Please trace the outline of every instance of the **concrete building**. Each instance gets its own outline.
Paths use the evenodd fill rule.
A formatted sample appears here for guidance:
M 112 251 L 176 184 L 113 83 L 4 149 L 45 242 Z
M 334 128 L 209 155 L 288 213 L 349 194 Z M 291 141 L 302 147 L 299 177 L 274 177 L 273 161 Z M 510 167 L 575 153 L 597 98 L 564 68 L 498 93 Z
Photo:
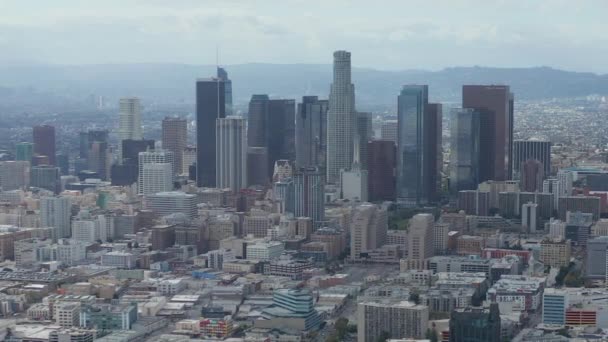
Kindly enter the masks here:
M 369 203 L 365 203 L 359 205 L 353 209 L 352 218 L 350 226 L 351 232 L 351 252 L 350 256 L 352 260 L 358 260 L 366 258 L 366 252 L 379 248 L 385 243 L 388 226 L 388 218 L 386 208 L 380 207 Z
M 173 179 L 175 167 L 174 155 L 171 151 L 161 150 L 156 150 L 154 151 L 140 152 L 138 156 L 138 194 L 142 195 L 165 191 L 169 191 L 173 189 Z M 146 178 L 144 174 L 146 164 L 156 165 L 148 168 Z M 172 185 L 167 190 L 168 184 Z M 162 164 L 169 164 L 169 168 L 168 166 Z
M 585 276 L 590 279 L 598 279 L 605 280 L 608 274 L 606 270 L 608 264 L 606 263 L 608 248 L 608 236 L 603 236 L 588 240 L 587 243 L 586 255 L 585 270 Z
M 220 188 L 228 188 L 235 192 L 247 187 L 247 172 L 246 167 L 247 149 L 245 137 L 245 119 L 240 117 L 227 117 L 218 119 L 216 123 L 216 186 Z
M 259 260 L 266 261 L 276 259 L 280 257 L 284 250 L 284 243 L 277 241 L 271 241 L 267 242 L 258 242 L 251 244 L 247 244 L 246 251 L 246 255 L 248 260 Z
M 490 193 L 474 190 L 464 190 L 458 192 L 458 209 L 464 211 L 468 215 L 485 216 L 489 216 L 490 202 Z
M 71 233 L 70 219 L 71 215 L 71 202 L 69 197 L 44 197 L 40 199 L 40 215 L 41 225 L 44 227 L 53 227 L 53 241 L 62 238 L 69 237 Z
M 163 149 L 173 152 L 176 174 L 188 173 L 188 168 L 191 164 L 187 164 L 186 168 L 184 168 L 184 150 L 186 149 L 188 140 L 188 123 L 185 118 L 167 117 L 162 120 L 162 145 Z
M 542 323 L 546 324 L 565 325 L 565 316 L 566 310 L 568 306 L 568 293 L 561 289 L 549 288 L 544 290 L 543 298 Z
M 141 117 L 141 104 L 139 98 L 133 97 L 128 97 L 119 99 L 119 141 L 128 140 L 143 140 Z
M 600 197 L 584 196 L 565 196 L 559 198 L 558 203 L 558 214 L 560 220 L 566 220 L 567 212 L 576 212 L 589 213 L 593 215 L 593 220 L 595 221 L 599 220 L 601 211 L 600 201 Z
M 56 323 L 60 326 L 66 328 L 75 327 L 79 326 L 80 303 L 74 302 L 62 302 L 57 305 L 54 309 L 54 315 Z
M 434 218 L 432 214 L 416 214 L 410 221 L 408 232 L 408 237 L 407 258 L 405 262 L 407 263 L 407 269 L 413 269 L 422 270 L 427 268 L 427 262 L 434 254 L 435 245 L 434 244 Z
M 388 333 L 388 338 L 414 338 L 418 339 L 423 338 L 428 326 L 429 314 L 429 309 L 427 306 L 419 305 L 406 301 L 397 302 L 393 301 L 366 301 L 358 303 L 357 309 L 357 342 L 377 341 L 384 333 Z
M 536 233 L 538 225 L 538 205 L 534 203 L 529 202 L 522 205 L 522 228 L 523 232 Z
M 60 169 L 57 167 L 46 165 L 40 165 L 31 167 L 30 172 L 30 186 L 47 190 L 57 194 L 60 192 Z
M 340 180 L 340 170 L 345 169 L 349 169 L 352 165 L 354 153 L 354 141 L 356 130 L 356 122 L 355 95 L 354 86 L 351 82 L 351 53 L 346 51 L 334 51 L 333 78 L 329 98 L 329 104 L 327 116 L 327 172 L 326 181 L 331 184 L 338 184 Z
M 115 267 L 123 269 L 131 269 L 136 267 L 136 256 L 132 253 L 117 251 L 113 251 L 105 254 L 101 256 L 101 262 L 102 266 L 106 266 Z
M 324 194 L 325 188 L 325 184 L 323 175 L 319 169 L 311 168 L 299 169 L 293 176 L 294 196 L 294 216 L 299 217 L 310 217 L 313 221 L 313 223 L 316 228 L 320 226 L 324 220 L 325 208 L 325 198 Z
M 29 186 L 30 182 L 30 161 L 0 161 L 0 188 L 3 191 L 8 191 L 20 189 Z
M 571 244 L 569 240 L 563 240 L 563 236 L 557 240 L 545 239 L 540 243 L 539 261 L 548 266 L 554 267 L 556 268 L 568 266 L 571 258 Z
M 174 191 L 170 191 L 168 192 L 158 192 L 146 196 L 146 208 L 154 212 L 160 217 L 167 216 L 176 213 L 183 213 L 187 218 L 192 219 L 197 216 L 197 195 Z

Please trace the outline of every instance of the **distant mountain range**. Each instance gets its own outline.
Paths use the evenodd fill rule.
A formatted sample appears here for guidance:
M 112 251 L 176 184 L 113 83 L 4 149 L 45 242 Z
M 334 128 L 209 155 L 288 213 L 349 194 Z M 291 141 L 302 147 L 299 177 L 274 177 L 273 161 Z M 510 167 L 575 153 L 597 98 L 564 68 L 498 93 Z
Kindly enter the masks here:
M 0 110 L 8 103 L 15 106 L 29 97 L 29 101 L 40 102 L 56 100 L 60 103 L 69 104 L 84 102 L 91 94 L 104 96 L 113 101 L 122 96 L 139 96 L 149 103 L 177 103 L 192 104 L 194 100 L 194 83 L 197 78 L 205 78 L 215 75 L 215 66 L 205 65 L 159 64 L 115 64 L 111 65 L 94 65 L 64 66 L 50 65 L 0 66 Z M 545 67 L 519 68 L 454 67 L 438 71 L 409 70 L 405 71 L 383 71 L 364 68 L 354 68 L 353 73 L 358 107 L 375 109 L 394 106 L 401 84 L 429 84 L 431 101 L 459 102 L 461 84 L 510 84 L 517 99 L 535 99 L 573 97 L 608 93 L 608 75 L 564 71 Z M 299 99 L 304 95 L 318 95 L 324 99 L 328 96 L 332 75 L 332 65 L 286 64 L 242 64 L 225 66 L 232 80 L 235 104 L 245 104 L 252 94 L 266 93 L 272 96 Z

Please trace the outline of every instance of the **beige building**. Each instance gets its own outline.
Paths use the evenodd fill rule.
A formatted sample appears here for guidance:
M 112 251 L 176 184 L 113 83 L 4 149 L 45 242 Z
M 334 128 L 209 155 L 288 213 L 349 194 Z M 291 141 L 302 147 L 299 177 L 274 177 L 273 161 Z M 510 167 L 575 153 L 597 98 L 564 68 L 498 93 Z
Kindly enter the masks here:
M 386 208 L 377 206 L 369 203 L 365 203 L 356 207 L 353 212 L 351 224 L 351 258 L 358 261 L 362 257 L 361 253 L 381 247 L 386 242 L 386 238 L 388 225 L 388 218 Z
M 423 338 L 428 327 L 429 311 L 428 306 L 419 305 L 406 301 L 399 302 L 391 301 L 374 301 L 372 302 L 359 302 L 357 309 L 357 314 L 358 342 L 377 341 L 383 332 L 389 332 L 389 338 L 414 338 L 419 339 Z
M 432 214 L 416 214 L 410 221 L 408 232 L 409 237 L 407 251 L 407 256 L 406 261 L 401 263 L 402 267 L 405 263 L 405 269 L 417 269 L 421 270 L 426 269 L 427 260 L 434 255 L 434 218 Z
M 485 246 L 485 238 L 480 236 L 461 235 L 457 239 L 457 254 L 462 255 L 481 255 L 482 250 Z
M 571 256 L 571 245 L 569 240 L 552 240 L 546 239 L 541 242 L 541 246 L 540 250 L 539 261 L 547 265 L 552 267 L 556 267 L 567 266 L 570 260 Z

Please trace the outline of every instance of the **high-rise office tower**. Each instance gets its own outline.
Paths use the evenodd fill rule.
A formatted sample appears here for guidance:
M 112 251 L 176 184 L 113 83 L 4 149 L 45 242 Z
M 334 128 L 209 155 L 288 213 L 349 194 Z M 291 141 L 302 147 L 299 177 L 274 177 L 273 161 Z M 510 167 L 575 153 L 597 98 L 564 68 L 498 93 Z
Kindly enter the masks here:
M 217 168 L 216 173 L 216 186 L 219 188 L 230 188 L 234 193 L 247 186 L 246 173 L 246 153 L 247 149 L 245 139 L 245 118 L 232 116 L 232 117 L 221 118 L 216 120 L 216 164 Z
M 266 186 L 269 182 L 268 159 L 268 155 L 266 147 L 249 147 L 247 151 L 247 179 L 248 185 L 257 185 Z
M 324 197 L 325 185 L 324 178 L 322 172 L 316 168 L 299 168 L 293 176 L 294 192 L 294 215 L 297 217 L 308 217 L 312 219 L 315 227 L 318 228 L 324 220 L 324 215 L 325 195 Z
M 144 163 L 140 172 L 141 176 L 138 181 L 138 188 L 141 195 L 149 195 L 173 190 L 173 168 L 171 163 Z
M 340 191 L 340 198 L 352 201 L 368 202 L 368 171 L 363 169 L 362 169 L 359 156 L 361 149 L 359 146 L 359 135 L 355 139 L 354 154 L 355 154 L 352 166 L 349 170 L 341 170 Z
M 396 145 L 398 142 L 398 120 L 386 120 L 382 122 L 381 129 L 381 139 L 384 140 L 388 140 L 392 141 Z
M 144 190 L 147 189 L 153 189 L 151 188 L 147 188 L 144 184 L 145 181 L 144 172 L 146 164 L 169 164 L 171 171 L 169 172 L 172 184 L 174 172 L 174 160 L 172 151 L 160 150 L 156 150 L 154 151 L 140 152 L 138 159 L 138 192 L 141 196 L 146 192 L 151 194 L 153 190 Z M 148 172 L 152 178 L 157 180 L 159 184 L 162 183 L 163 191 L 170 191 L 172 188 L 166 190 L 167 184 L 165 171 L 166 165 L 158 166 L 148 168 Z M 160 189 L 162 187 L 153 187 L 155 189 Z
M 33 166 L 30 171 L 30 186 L 45 189 L 57 193 L 60 191 L 60 171 L 58 167 L 47 165 Z
M 386 240 L 388 225 L 388 219 L 386 207 L 381 207 L 368 203 L 363 203 L 353 209 L 352 217 L 350 226 L 351 232 L 351 257 L 354 261 L 363 257 L 362 253 L 376 249 L 382 246 Z
M 534 159 L 529 159 L 521 163 L 520 170 L 520 187 L 521 191 L 532 192 L 541 191 L 542 189 L 544 177 L 544 168 L 543 164 L 539 161 Z
M 33 131 L 34 154 L 37 155 L 47 156 L 49 161 L 49 165 L 55 165 L 56 148 L 56 144 L 55 127 L 48 125 L 43 125 L 39 126 L 34 126 Z
M 64 153 L 61 153 L 56 155 L 56 161 L 57 165 L 60 169 L 61 173 L 61 175 L 69 175 L 70 169 L 70 164 L 69 155 Z
M 521 209 L 522 217 L 522 228 L 523 232 L 532 233 L 536 233 L 537 226 L 538 208 L 538 204 L 530 202 L 522 205 L 522 211 Z
M 126 140 L 139 140 L 143 139 L 141 120 L 141 106 L 139 98 L 135 97 L 127 97 L 119 99 L 119 141 Z
M 53 227 L 53 240 L 57 240 L 59 238 L 63 238 L 70 237 L 71 231 L 70 223 L 71 207 L 71 202 L 69 197 L 42 197 L 40 200 L 40 222 L 42 227 Z
M 89 146 L 89 133 L 87 132 L 80 132 L 79 135 L 79 156 L 81 160 L 85 160 L 88 158 Z
M 268 171 L 271 172 L 275 162 L 282 159 L 291 160 L 295 160 L 295 100 L 279 99 L 269 99 L 267 95 L 253 95 L 249 105 L 249 121 L 247 135 L 248 147 L 266 147 L 268 155 Z M 269 177 L 273 175 L 269 173 Z
M 7 191 L 19 189 L 28 186 L 30 182 L 30 165 L 29 161 L 0 161 L 0 189 L 3 191 Z
M 155 145 L 154 140 L 123 140 L 121 145 L 122 155 L 122 164 L 116 164 L 111 166 L 111 177 L 112 185 L 123 186 L 129 186 L 137 182 L 139 162 L 139 153 L 153 150 Z
M 299 103 L 295 120 L 296 132 L 296 166 L 301 167 L 316 166 L 324 169 L 326 161 L 327 118 L 328 100 L 319 100 L 317 96 L 304 96 L 301 103 Z
M 31 162 L 34 154 L 34 144 L 27 142 L 21 142 L 16 144 L 16 149 L 15 160 L 20 161 L 26 161 Z
M 426 214 L 417 214 L 410 220 L 408 232 L 408 255 L 406 262 L 409 269 L 415 269 L 422 270 L 426 269 L 428 259 L 432 257 L 434 252 L 434 218 L 432 214 L 424 213 Z
M 480 113 L 473 109 L 453 109 L 451 113 L 450 127 L 451 131 L 450 162 L 450 192 L 455 195 L 462 190 L 472 190 L 476 189 L 479 183 L 480 133 Z
M 295 100 L 291 99 L 271 99 L 269 103 L 268 120 L 266 127 L 268 156 L 269 156 L 269 165 L 273 166 L 277 160 L 285 160 L 294 161 L 296 157 L 295 150 Z
M 247 134 L 248 144 L 249 147 L 267 147 L 266 133 L 267 127 L 268 108 L 270 99 L 267 94 L 261 94 L 252 96 L 249 103 L 248 116 L 248 130 Z
M 399 201 L 409 206 L 423 205 L 429 201 L 429 171 L 425 159 L 429 157 L 428 148 L 425 144 L 425 134 L 426 112 L 428 104 L 428 85 L 404 85 L 398 98 L 398 134 L 397 157 L 397 197 Z
M 196 182 L 198 187 L 216 187 L 216 182 L 216 119 L 225 117 L 226 113 L 225 82 L 219 78 L 213 78 L 209 79 L 199 79 L 196 83 L 196 124 L 197 128 L 196 132 L 197 150 L 196 172 L 197 178 Z
M 224 83 L 224 92 L 225 106 L 226 116 L 236 115 L 233 111 L 233 102 L 232 87 L 232 83 L 228 76 L 227 71 L 221 67 L 217 67 L 217 78 L 221 79 Z
M 110 174 L 111 158 L 108 143 L 103 141 L 92 141 L 89 151 L 88 162 L 89 170 L 96 172 L 101 180 L 105 180 L 109 179 Z
M 534 159 L 540 161 L 543 165 L 544 177 L 548 177 L 551 173 L 551 142 L 532 139 L 528 140 L 517 140 L 513 142 L 513 179 L 521 179 L 521 164 L 529 159 Z
M 333 74 L 333 82 L 330 90 L 327 126 L 327 182 L 333 184 L 338 184 L 340 180 L 340 170 L 344 169 L 348 169 L 352 166 L 354 142 L 356 127 L 355 97 L 354 86 L 351 82 L 351 56 L 350 52 L 344 51 L 334 51 Z
M 462 104 L 463 108 L 472 108 L 478 110 L 481 114 L 481 133 L 487 132 L 487 135 L 481 137 L 480 152 L 480 165 L 479 182 L 490 180 L 506 180 L 510 179 L 511 160 L 513 125 L 512 119 L 513 113 L 513 96 L 510 92 L 509 86 L 499 85 L 464 85 L 462 89 Z
M 187 145 L 187 120 L 180 118 L 173 118 L 167 117 L 162 122 L 162 143 L 163 149 L 173 152 L 177 174 L 182 174 L 188 170 L 183 170 L 183 158 L 184 150 Z
M 359 166 L 361 170 L 367 170 L 368 168 L 367 164 L 368 154 L 368 141 L 372 139 L 373 135 L 372 124 L 372 118 L 371 113 L 361 112 L 357 112 L 357 127 L 356 138 L 358 138 L 357 145 L 358 143 L 358 151 L 356 151 L 359 155 Z
M 441 197 L 441 174 L 443 167 L 442 131 L 442 124 L 443 120 L 442 105 L 437 103 L 429 103 L 425 112 L 424 137 L 425 155 L 424 160 L 428 176 L 427 191 L 429 200 L 435 203 L 439 201 Z
M 395 192 L 396 182 L 395 178 L 396 158 L 396 147 L 394 142 L 390 140 L 372 140 L 368 142 L 368 194 L 369 200 L 373 202 L 378 201 L 395 201 Z

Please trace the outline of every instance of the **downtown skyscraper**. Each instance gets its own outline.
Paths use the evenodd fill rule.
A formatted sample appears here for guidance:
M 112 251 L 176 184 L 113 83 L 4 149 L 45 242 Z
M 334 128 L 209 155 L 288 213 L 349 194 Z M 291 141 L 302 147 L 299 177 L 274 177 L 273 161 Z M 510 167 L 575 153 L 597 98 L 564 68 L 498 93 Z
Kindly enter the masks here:
M 476 109 L 480 114 L 480 129 L 482 133 L 480 144 L 479 175 L 479 182 L 490 180 L 504 181 L 511 178 L 512 170 L 513 122 L 513 96 L 508 85 L 463 85 L 462 90 L 462 107 Z
M 217 119 L 226 117 L 226 101 L 225 82 L 219 78 L 210 78 L 208 79 L 198 79 L 196 83 L 196 137 L 197 147 L 196 170 L 196 183 L 198 187 L 216 187 L 216 121 Z
M 128 97 L 119 99 L 119 141 L 128 140 L 139 140 L 143 139 L 141 120 L 141 106 L 139 98 L 135 97 Z
M 441 154 L 441 132 L 442 112 L 441 105 L 428 103 L 428 85 L 404 85 L 398 98 L 398 132 L 397 155 L 397 197 L 399 201 L 408 206 L 417 206 L 437 201 L 439 196 L 440 182 L 439 175 L 442 161 Z
M 357 114 L 355 110 L 355 99 L 354 86 L 351 81 L 351 56 L 350 52 L 344 51 L 334 51 L 333 78 L 329 99 L 329 106 L 327 116 L 327 165 L 326 174 L 328 183 L 337 184 L 340 182 L 340 171 L 344 169 L 347 170 L 351 168 L 354 154 L 354 139 L 356 134 L 357 124 Z
M 34 155 L 41 156 L 46 156 L 48 159 L 48 164 L 52 165 L 56 165 L 56 144 L 55 127 L 48 125 L 42 125 L 40 126 L 34 126 L 33 131 Z
M 296 163 L 297 167 L 317 166 L 324 169 L 326 160 L 327 122 L 327 118 L 328 100 L 319 100 L 317 96 L 304 96 L 301 103 L 298 104 L 297 112 L 295 120 L 296 132 Z
M 240 117 L 230 116 L 225 118 L 217 119 L 216 124 L 216 163 L 217 167 L 216 176 L 216 186 L 219 188 L 228 188 L 233 192 L 237 192 L 247 186 L 246 174 L 246 166 L 247 148 L 245 138 L 245 119 Z
M 291 99 L 269 99 L 268 95 L 262 94 L 252 96 L 249 105 L 247 137 L 248 147 L 261 147 L 266 148 L 268 165 L 267 166 L 268 178 L 272 177 L 272 172 L 275 162 L 279 160 L 288 160 L 292 161 L 296 158 L 295 137 L 295 100 Z
M 168 117 L 162 120 L 162 148 L 170 151 L 174 154 L 176 173 L 181 174 L 189 170 L 183 170 L 183 159 L 184 151 L 187 145 L 187 120 L 184 118 Z

